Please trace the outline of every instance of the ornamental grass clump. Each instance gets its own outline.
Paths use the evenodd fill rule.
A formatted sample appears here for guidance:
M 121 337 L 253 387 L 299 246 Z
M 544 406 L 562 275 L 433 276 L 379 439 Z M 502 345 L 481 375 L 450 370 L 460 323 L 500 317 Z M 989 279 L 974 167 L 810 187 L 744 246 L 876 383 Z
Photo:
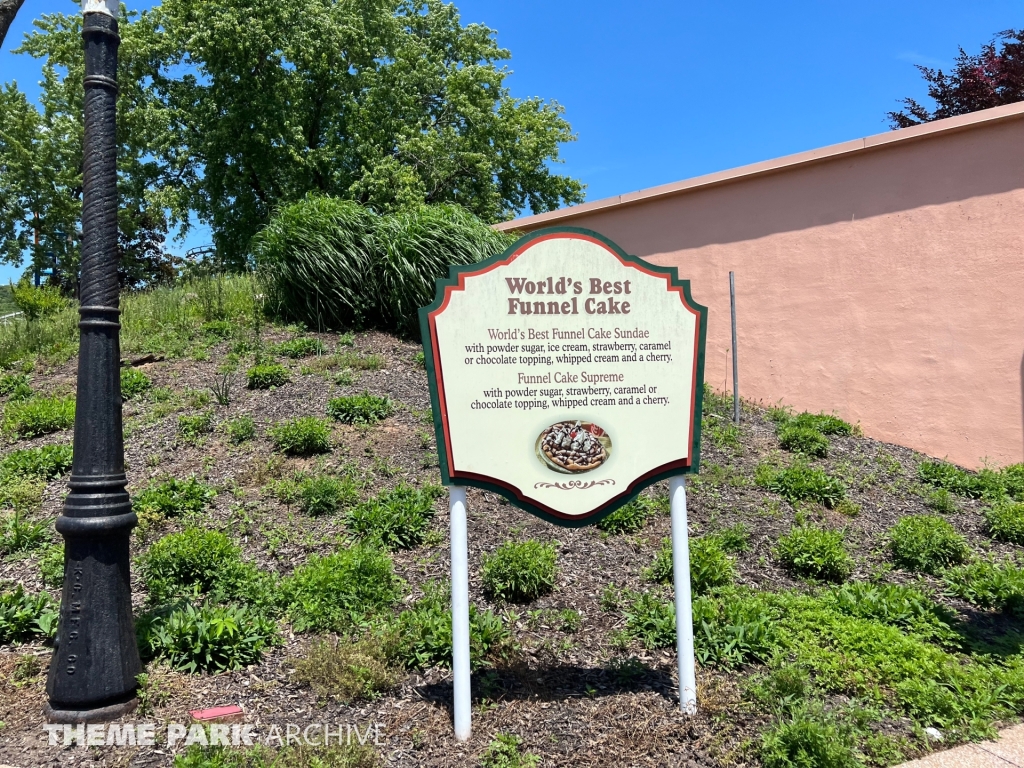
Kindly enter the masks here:
M 420 489 L 402 482 L 397 486 L 357 505 L 348 512 L 346 519 L 346 527 L 361 539 L 376 542 L 388 549 L 408 549 L 422 544 L 435 513 L 434 501 L 444 493 L 440 486 L 426 486 Z
M 555 585 L 557 553 L 554 544 L 544 544 L 533 539 L 521 542 L 505 542 L 492 553 L 483 555 L 481 573 L 485 593 L 495 598 L 515 602 L 527 602 L 552 591 Z
M 279 423 L 268 430 L 268 436 L 276 449 L 288 455 L 299 456 L 306 456 L 331 452 L 331 430 L 330 425 L 326 420 L 315 417 L 300 417 Z
M 774 551 L 774 556 L 784 567 L 795 575 L 823 581 L 842 582 L 852 573 L 854 564 L 846 549 L 844 537 L 841 531 L 827 530 L 809 525 L 803 525 L 794 528 L 787 534 L 780 538 Z
M 393 401 L 386 396 L 376 396 L 365 391 L 359 395 L 338 397 L 330 400 L 327 406 L 327 412 L 330 417 L 344 423 L 371 424 L 381 421 L 391 415 L 394 409 Z
M 937 574 L 946 567 L 966 562 L 971 552 L 966 541 L 946 520 L 932 515 L 906 516 L 888 531 L 889 549 L 896 565 L 908 570 Z

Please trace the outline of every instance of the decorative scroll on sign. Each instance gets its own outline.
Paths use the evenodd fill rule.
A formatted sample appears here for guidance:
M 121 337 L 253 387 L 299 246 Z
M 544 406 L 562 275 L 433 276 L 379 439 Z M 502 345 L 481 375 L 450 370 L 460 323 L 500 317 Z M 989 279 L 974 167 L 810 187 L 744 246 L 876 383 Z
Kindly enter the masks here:
M 595 232 L 570 228 L 538 231 L 524 237 L 507 250 L 479 264 L 452 268 L 448 280 L 439 280 L 435 302 L 419 311 L 437 433 L 442 479 L 446 485 L 471 485 L 496 491 L 530 512 L 562 525 L 577 526 L 595 522 L 659 479 L 698 470 L 707 309 L 692 300 L 688 280 L 680 280 L 675 268 L 658 267 L 629 255 Z

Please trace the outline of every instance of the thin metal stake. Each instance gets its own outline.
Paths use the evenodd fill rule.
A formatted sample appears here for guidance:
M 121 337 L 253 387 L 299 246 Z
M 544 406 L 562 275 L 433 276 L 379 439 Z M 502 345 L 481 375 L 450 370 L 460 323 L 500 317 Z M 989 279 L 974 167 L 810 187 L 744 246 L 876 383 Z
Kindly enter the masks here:
M 730 290 L 731 313 L 732 353 L 734 412 L 733 417 L 734 423 L 739 424 L 740 420 L 740 404 L 738 390 L 738 362 L 735 287 L 734 273 L 731 270 L 729 274 Z
M 452 616 L 453 648 L 454 729 L 457 741 L 469 740 L 471 733 L 470 641 L 469 617 L 467 535 L 466 491 L 464 487 L 453 486 L 449 488 L 450 506 Z

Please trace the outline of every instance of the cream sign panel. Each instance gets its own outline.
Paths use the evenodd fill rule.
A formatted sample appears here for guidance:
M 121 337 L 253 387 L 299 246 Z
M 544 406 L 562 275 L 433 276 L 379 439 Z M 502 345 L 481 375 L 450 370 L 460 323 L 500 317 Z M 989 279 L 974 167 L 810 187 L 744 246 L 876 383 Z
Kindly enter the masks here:
M 598 234 L 581 230 L 550 230 L 526 236 L 504 253 L 479 264 L 454 269 L 450 280 L 440 281 L 435 302 L 421 313 L 444 483 L 489 487 L 543 517 L 569 526 L 592 522 L 631 498 L 642 487 L 660 478 L 697 470 L 706 310 L 690 298 L 688 281 L 680 281 L 674 269 L 656 267 L 626 254 Z

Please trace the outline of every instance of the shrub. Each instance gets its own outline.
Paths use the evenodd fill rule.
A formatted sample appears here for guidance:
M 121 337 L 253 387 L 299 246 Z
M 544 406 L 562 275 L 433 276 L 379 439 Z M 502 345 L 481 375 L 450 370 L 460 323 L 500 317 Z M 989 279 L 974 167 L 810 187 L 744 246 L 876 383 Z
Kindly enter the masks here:
M 540 764 L 540 756 L 530 753 L 520 753 L 521 740 L 512 733 L 498 733 L 480 758 L 480 768 L 534 768 Z
M 698 598 L 693 604 L 693 616 L 695 656 L 703 664 L 729 668 L 754 661 L 766 662 L 772 655 L 780 643 L 774 625 L 776 617 L 774 611 L 757 594 L 747 595 L 727 591 L 716 597 L 706 596 Z M 673 631 L 671 641 L 676 639 Z
M 149 594 L 149 603 L 154 605 L 208 594 L 214 602 L 235 600 L 255 604 L 270 602 L 271 589 L 270 576 L 242 559 L 241 550 L 222 532 L 191 528 L 168 535 L 155 542 L 140 559 L 140 570 L 142 581 Z
M 247 373 L 248 388 L 264 390 L 282 386 L 289 381 L 289 373 L 285 367 L 276 363 L 267 363 L 265 364 L 258 364 L 249 369 Z
M 491 554 L 485 554 L 482 559 L 481 575 L 485 593 L 493 597 L 510 601 L 530 601 L 553 590 L 555 581 L 557 553 L 554 544 L 544 544 L 534 539 L 521 542 L 505 542 Z
M 151 388 L 152 383 L 149 377 L 143 372 L 135 368 L 127 367 L 120 370 L 120 381 L 121 395 L 123 400 L 130 400 L 140 395 Z
M 331 431 L 329 423 L 325 420 L 315 417 L 299 417 L 278 424 L 268 429 L 268 435 L 276 449 L 286 454 L 302 456 L 326 453 L 331 450 Z
M 73 450 L 71 445 L 47 445 L 34 448 L 15 450 L 0 459 L 0 478 L 15 477 L 48 480 L 64 474 L 72 468 Z
M 797 428 L 811 429 L 825 435 L 851 435 L 854 431 L 852 425 L 833 415 L 825 414 L 813 414 L 804 412 L 788 419 L 787 424 Z
M 337 638 L 320 640 L 305 658 L 296 660 L 294 677 L 297 682 L 310 686 L 320 700 L 333 699 L 347 705 L 358 699 L 372 699 L 393 687 L 397 681 L 396 672 L 388 664 L 381 644 L 372 640 L 364 640 L 357 642 Z
M 1004 467 L 999 473 L 1007 493 L 1009 495 L 1016 500 L 1024 502 L 1024 462 L 1019 464 L 1011 465 Z
M 315 355 L 320 355 L 325 354 L 326 350 L 323 344 L 319 339 L 308 337 L 299 337 L 278 344 L 274 349 L 276 354 L 293 359 Z
M 49 285 L 35 286 L 26 279 L 21 279 L 18 284 L 10 284 L 11 296 L 15 305 L 24 315 L 27 320 L 37 320 L 71 306 L 71 302 L 63 296 L 58 287 Z
M 735 571 L 732 560 L 728 556 L 720 538 L 712 536 L 691 539 L 689 548 L 691 589 L 694 594 L 703 594 L 715 588 L 732 583 L 735 576 Z M 648 578 L 653 581 L 668 583 L 673 580 L 673 562 L 672 545 L 670 539 L 665 539 L 652 566 L 647 573 Z
M 398 615 L 387 628 L 384 643 L 387 656 L 409 669 L 425 669 L 436 665 L 450 667 L 452 662 L 452 621 L 450 607 L 450 592 L 445 585 L 431 582 L 424 585 L 424 596 L 413 603 L 411 607 Z M 500 617 L 490 611 L 481 611 L 471 604 L 469 610 L 471 666 L 476 669 L 487 664 L 489 657 L 502 650 L 509 640 L 509 633 Z
M 327 413 L 333 419 L 346 423 L 358 423 L 371 424 L 382 420 L 391 415 L 394 406 L 390 398 L 372 395 L 365 391 L 360 395 L 339 397 L 329 400 L 327 407 Z
M 1024 545 L 1024 502 L 1016 502 L 1005 500 L 994 504 L 985 511 L 985 516 L 988 534 L 993 538 L 997 540 L 1015 544 Z
M 373 540 L 390 549 L 409 549 L 422 543 L 435 512 L 434 501 L 444 492 L 439 486 L 426 486 L 421 489 L 402 483 L 397 486 L 357 505 L 349 511 L 346 521 L 347 528 L 363 539 Z
M 184 441 L 191 444 L 195 444 L 201 439 L 203 435 L 213 432 L 213 414 L 210 410 L 202 413 L 193 415 L 179 415 L 178 420 L 177 431 Z
M 839 531 L 831 531 L 808 525 L 794 527 L 789 533 L 779 539 L 774 554 L 781 564 L 796 575 L 826 581 L 842 582 L 848 577 L 853 569 L 853 562 L 846 550 L 843 533 Z
M 948 569 L 942 574 L 948 592 L 982 608 L 1001 610 L 1024 617 L 1024 568 L 1010 561 L 998 562 L 991 560 L 978 560 L 969 564 Z
M 298 632 L 310 630 L 325 631 L 344 631 L 389 607 L 398 597 L 399 582 L 393 572 L 390 556 L 373 546 L 357 545 L 325 557 L 314 556 L 281 584 L 280 592 L 289 618 Z
M 9 435 L 24 439 L 31 438 L 56 432 L 69 428 L 74 425 L 75 407 L 75 397 L 41 397 L 37 396 L 21 401 L 9 401 L 3 411 L 2 430 Z
M 180 480 L 173 478 L 153 484 L 134 495 L 133 506 L 138 515 L 156 519 L 177 517 L 188 514 L 193 515 L 201 513 L 212 501 L 216 496 L 216 491 L 193 477 L 186 480 Z
M 0 555 L 4 555 L 33 550 L 41 546 L 48 539 L 49 526 L 47 522 L 34 523 L 24 517 L 24 513 L 19 510 L 5 516 L 0 522 Z
M 826 603 L 844 614 L 858 618 L 875 620 L 889 625 L 901 627 L 930 639 L 953 640 L 956 636 L 950 626 L 953 618 L 950 612 L 937 604 L 917 589 L 897 584 L 878 584 L 863 582 L 852 582 L 835 588 L 825 596 Z
M 256 432 L 255 423 L 252 417 L 247 415 L 237 417 L 226 422 L 225 426 L 230 442 L 237 445 L 248 441 L 254 439 Z
M 51 638 L 55 635 L 58 618 L 58 607 L 45 592 L 34 596 L 25 593 L 23 586 L 18 584 L 13 591 L 0 593 L 0 645 L 26 641 L 36 637 Z
M 312 516 L 317 516 L 335 514 L 342 506 L 349 506 L 358 501 L 359 495 L 358 486 L 351 477 L 341 478 L 326 476 L 315 476 L 303 479 L 299 484 L 298 493 L 301 508 L 303 512 Z
M 948 522 L 936 516 L 928 515 L 906 516 L 890 529 L 888 534 L 890 550 L 896 565 L 911 570 L 934 574 L 946 567 L 964 562 L 970 553 L 967 543 L 963 537 L 956 533 Z
M 855 748 L 856 740 L 851 728 L 823 712 L 819 707 L 812 708 L 801 704 L 793 710 L 787 718 L 771 727 L 762 737 L 761 760 L 764 768 L 860 768 L 864 765 Z
M 772 492 L 779 494 L 791 502 L 806 500 L 817 502 L 828 508 L 834 508 L 845 496 L 845 487 L 841 481 L 816 468 L 811 467 L 805 462 L 798 459 L 788 468 L 776 470 L 765 462 L 758 466 L 755 476 L 759 485 Z
M 785 450 L 804 454 L 815 457 L 823 457 L 827 456 L 829 445 L 828 438 L 814 428 L 791 425 L 784 426 L 778 433 L 780 444 Z
M 659 496 L 641 495 L 603 518 L 597 523 L 597 527 L 604 532 L 613 534 L 628 533 L 634 533 L 642 529 L 648 518 L 667 511 L 668 505 L 668 497 Z
M 136 625 L 140 654 L 144 659 L 165 658 L 173 669 L 192 673 L 236 670 L 261 661 L 263 650 L 280 641 L 276 623 L 249 608 L 234 606 L 218 606 L 185 604 L 173 609 L 154 612 L 140 617 Z

